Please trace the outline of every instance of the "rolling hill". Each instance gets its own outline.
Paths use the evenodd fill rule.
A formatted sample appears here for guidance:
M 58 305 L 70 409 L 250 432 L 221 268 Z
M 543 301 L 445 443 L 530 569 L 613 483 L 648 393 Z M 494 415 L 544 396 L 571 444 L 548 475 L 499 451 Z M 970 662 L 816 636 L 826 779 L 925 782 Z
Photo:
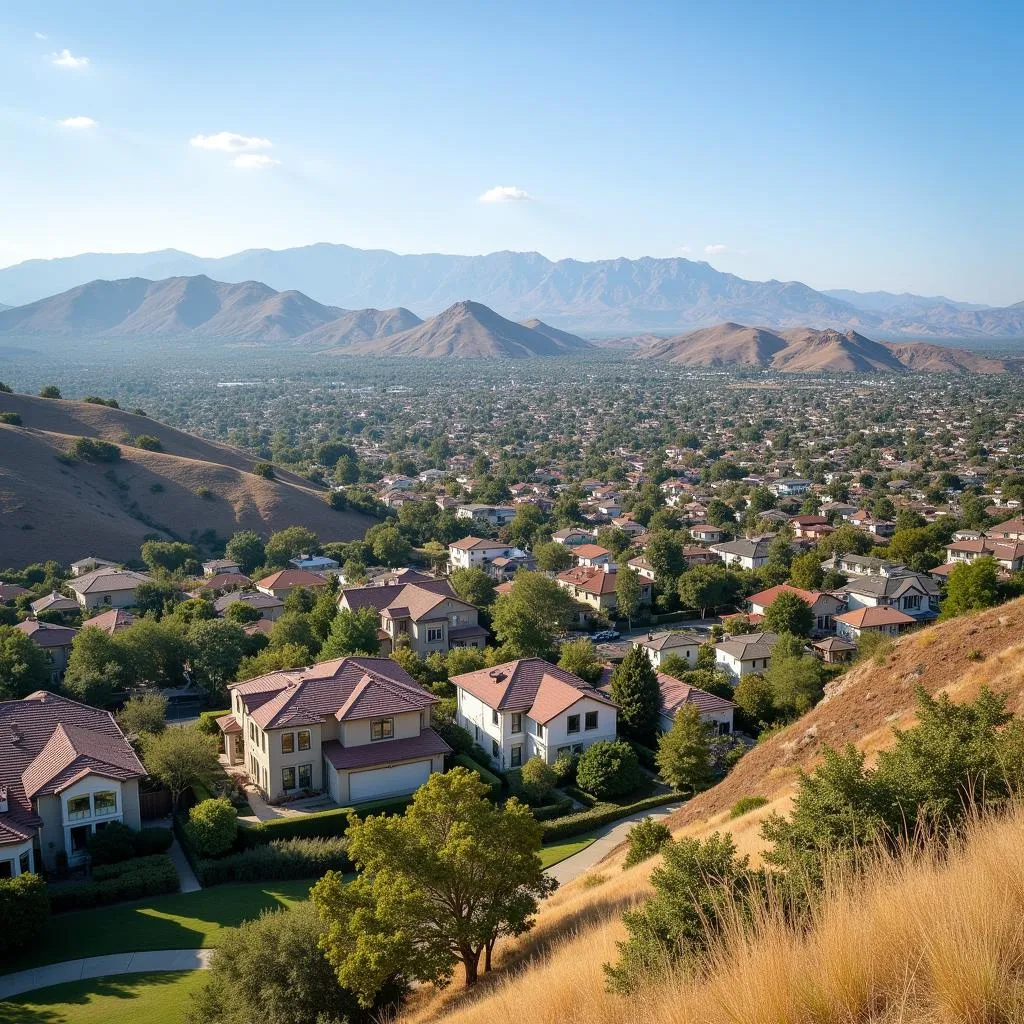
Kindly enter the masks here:
M 654 340 L 636 352 L 636 357 L 684 365 L 712 367 L 757 367 L 796 373 L 833 372 L 953 372 L 998 373 L 1009 370 L 1009 364 L 1003 360 L 981 356 L 958 348 L 911 342 L 876 342 L 854 331 L 820 330 L 806 327 L 776 331 L 732 323 L 725 323 L 676 337 Z
M 292 524 L 306 525 L 326 541 L 359 538 L 373 521 L 360 513 L 332 511 L 324 499 L 324 492 L 289 471 L 275 469 L 274 480 L 252 474 L 256 459 L 239 449 L 195 437 L 141 416 L 88 403 L 42 399 L 0 392 L 0 412 L 18 413 L 21 426 L 0 424 L 0 566 L 18 566 L 51 558 L 66 562 L 91 554 L 117 559 L 137 557 L 140 544 L 149 536 L 186 540 L 211 528 L 224 539 L 238 529 L 252 529 L 264 535 Z M 105 465 L 66 457 L 78 437 L 99 438 L 120 444 L 120 460 Z M 144 450 L 131 444 L 140 434 L 158 438 L 161 451 Z
M 376 338 L 389 336 L 417 326 L 424 321 L 407 309 L 399 307 L 385 310 L 369 309 L 352 311 L 302 335 L 297 339 L 297 343 L 313 349 L 343 349 L 351 345 Z
M 510 321 L 480 303 L 462 300 L 438 315 L 408 330 L 386 337 L 382 337 L 351 346 L 350 351 L 361 354 L 431 358 L 451 357 L 464 358 L 505 358 L 552 357 L 588 350 L 592 347 L 584 340 L 561 331 L 557 331 L 538 321 L 536 328 Z
M 774 329 L 802 326 L 867 331 L 886 336 L 927 338 L 1024 337 L 1024 307 L 989 308 L 937 298 L 842 291 L 820 292 L 799 282 L 751 281 L 717 270 L 705 262 L 676 258 L 609 259 L 590 262 L 568 259 L 552 261 L 535 252 L 496 252 L 484 255 L 407 254 L 322 243 L 284 250 L 252 249 L 221 258 L 204 258 L 174 250 L 136 254 L 89 254 L 50 260 L 31 260 L 0 270 L 0 294 L 7 303 L 28 303 L 100 278 L 162 278 L 203 274 L 227 282 L 262 281 L 277 290 L 298 290 L 327 304 L 348 309 L 408 307 L 421 316 L 433 316 L 468 295 L 514 319 L 537 316 L 562 329 L 625 333 L 686 331 L 727 321 L 760 323 Z

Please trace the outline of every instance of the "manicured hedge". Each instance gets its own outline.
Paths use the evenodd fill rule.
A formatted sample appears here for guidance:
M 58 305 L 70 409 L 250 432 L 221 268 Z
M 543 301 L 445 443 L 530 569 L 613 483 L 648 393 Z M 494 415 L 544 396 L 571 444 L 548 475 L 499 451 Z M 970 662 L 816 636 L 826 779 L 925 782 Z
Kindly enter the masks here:
M 466 755 L 459 754 L 452 759 L 453 765 L 460 766 L 477 773 L 485 784 L 491 787 L 491 799 L 496 801 L 501 798 L 503 790 L 503 783 L 501 778 L 471 758 Z
M 169 849 L 173 838 L 170 829 L 156 827 L 135 831 L 119 822 L 113 822 L 93 837 L 87 845 L 93 866 L 122 863 L 136 857 L 165 852 Z
M 204 859 L 199 861 L 196 874 L 201 884 L 205 886 L 235 882 L 272 881 L 321 877 L 327 870 L 348 871 L 352 868 L 346 852 L 346 843 L 342 837 L 325 838 L 299 838 L 277 840 L 217 859 Z
M 146 827 L 135 833 L 133 840 L 136 857 L 143 857 L 154 854 L 164 853 L 169 850 L 173 842 L 173 834 L 171 829 L 162 827 Z
M 138 865 L 112 878 L 55 888 L 51 894 L 51 907 L 54 913 L 65 912 L 157 895 L 178 892 L 180 885 L 178 874 L 170 858 L 166 854 L 137 859 L 148 862 L 144 865 L 130 861 L 108 867 L 125 867 L 134 863 Z
M 216 719 L 232 713 L 230 708 L 230 709 L 202 711 L 199 716 L 198 726 L 201 731 L 207 734 L 216 735 L 220 733 L 220 729 L 216 722 Z
M 599 803 L 593 808 L 563 817 L 543 824 L 543 841 L 547 842 L 579 835 L 638 812 L 678 800 L 678 794 L 670 793 L 663 793 L 639 800 L 631 804 L 622 805 L 607 803 Z
M 565 785 L 561 787 L 567 794 L 587 808 L 594 808 L 599 802 L 596 797 L 575 785 Z
M 0 952 L 29 944 L 41 932 L 47 921 L 51 906 L 50 892 L 44 880 L 38 874 L 26 873 L 16 877 L 0 879 Z
M 627 740 L 627 741 L 636 754 L 641 765 L 653 772 L 657 773 L 659 770 L 656 758 L 656 751 L 648 747 L 633 740 Z
M 94 866 L 92 870 L 92 881 L 101 882 L 120 877 L 127 874 L 155 867 L 163 867 L 169 859 L 166 855 L 160 854 L 135 858 L 115 864 Z
M 572 812 L 573 806 L 572 800 L 565 798 L 546 804 L 530 808 L 535 819 L 541 822 L 563 817 Z
M 410 795 L 365 803 L 350 807 L 336 808 L 313 813 L 283 817 L 255 823 L 239 821 L 238 843 L 243 847 L 262 845 L 278 839 L 328 837 L 342 836 L 348 827 L 348 814 L 355 813 L 362 818 L 372 814 L 398 814 L 403 812 L 412 799 Z

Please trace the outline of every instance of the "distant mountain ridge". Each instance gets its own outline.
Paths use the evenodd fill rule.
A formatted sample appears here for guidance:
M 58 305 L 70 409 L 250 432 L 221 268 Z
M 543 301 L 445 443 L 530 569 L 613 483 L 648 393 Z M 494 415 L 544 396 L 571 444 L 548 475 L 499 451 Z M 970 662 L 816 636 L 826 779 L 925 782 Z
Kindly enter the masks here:
M 936 298 L 841 291 L 820 292 L 799 282 L 751 281 L 716 270 L 707 263 L 678 258 L 611 259 L 589 262 L 567 259 L 554 262 L 535 252 L 498 252 L 476 256 L 433 254 L 401 255 L 385 250 L 362 250 L 343 245 L 320 243 L 286 250 L 249 250 L 221 258 L 203 258 L 175 250 L 138 254 L 89 254 L 52 260 L 33 260 L 0 270 L 0 294 L 6 302 L 26 303 L 99 279 L 188 277 L 202 274 L 229 283 L 260 281 L 279 291 L 300 291 L 331 307 L 390 309 L 403 306 L 419 316 L 434 316 L 468 295 L 512 319 L 539 318 L 559 329 L 627 333 L 689 330 L 728 321 L 757 322 L 776 330 L 810 324 L 819 329 L 866 330 L 898 337 L 1024 337 L 1024 303 L 1004 308 L 988 308 Z
M 796 328 L 776 332 L 760 327 L 750 327 L 730 322 L 671 338 L 655 340 L 635 353 L 636 358 L 686 365 L 719 368 L 742 367 L 775 369 L 784 372 L 949 372 L 1002 373 L 1011 368 L 1006 361 L 982 356 L 959 348 L 914 342 L 876 342 L 854 331 L 842 332 L 830 329 Z

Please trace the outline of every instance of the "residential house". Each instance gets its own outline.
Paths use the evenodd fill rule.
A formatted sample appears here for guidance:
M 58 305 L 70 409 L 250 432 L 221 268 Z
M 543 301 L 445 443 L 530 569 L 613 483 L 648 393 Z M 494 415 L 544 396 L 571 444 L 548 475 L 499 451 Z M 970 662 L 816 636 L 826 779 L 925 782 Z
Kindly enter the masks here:
M 459 598 L 447 580 L 432 580 L 424 582 L 342 588 L 338 600 L 339 609 L 354 611 L 370 606 L 379 614 L 381 653 L 390 653 L 399 643 L 407 643 L 412 651 L 423 658 L 434 652 L 445 653 L 454 647 L 484 647 L 488 631 L 478 624 L 478 608 Z
M 90 618 L 83 623 L 83 628 L 88 627 L 100 628 L 112 636 L 133 625 L 136 620 L 133 614 L 122 609 L 111 609 Z
M 46 691 L 37 691 L 22 700 L 0 702 L 0 878 L 56 867 L 59 855 L 64 854 L 71 865 L 87 860 L 87 844 L 93 835 L 115 821 L 136 829 L 141 828 L 138 783 L 146 772 L 111 714 Z
M 597 612 L 607 616 L 613 614 L 617 607 L 616 585 L 617 581 L 617 573 L 606 565 L 601 567 L 577 566 L 556 575 L 556 581 L 561 587 L 569 592 L 573 598 Z M 648 580 L 641 579 L 641 604 L 649 604 L 652 596 L 652 586 Z M 581 613 L 578 621 L 585 621 L 591 617 L 588 613 Z
M 78 613 L 80 609 L 78 601 L 54 591 L 49 594 L 30 603 L 30 609 L 35 616 L 42 612 L 48 612 L 61 614 L 68 613 Z
M 1016 517 L 1016 518 L 1000 523 L 990 528 L 986 531 L 986 535 L 991 538 L 1002 540 L 1024 541 L 1024 518 Z
M 895 637 L 907 627 L 915 624 L 917 620 L 911 616 L 892 607 L 882 606 L 865 606 L 836 616 L 837 635 L 841 638 L 855 643 L 864 632 L 874 632 Z
M 811 643 L 812 651 L 827 664 L 847 663 L 856 651 L 856 644 L 844 638 L 832 635 Z
M 449 563 L 452 571 L 468 568 L 486 568 L 486 563 L 498 557 L 512 557 L 517 550 L 514 546 L 496 541 L 472 537 L 466 537 L 449 544 Z
M 657 673 L 660 697 L 659 712 L 659 727 L 664 732 L 670 731 L 673 725 L 676 713 L 686 705 L 696 706 L 701 722 L 711 727 L 716 735 L 727 735 L 732 733 L 735 706 L 733 702 L 681 681 L 661 672 Z
M 835 570 L 847 576 L 893 576 L 907 571 L 906 567 L 900 563 L 881 558 L 870 556 L 865 556 L 849 553 L 834 555 L 824 560 L 821 564 L 824 570 Z
M 257 581 L 255 586 L 259 592 L 282 600 L 293 590 L 301 588 L 314 589 L 328 585 L 326 579 L 321 575 L 301 569 L 283 569 Z
M 555 531 L 552 535 L 552 540 L 557 543 L 570 547 L 576 547 L 580 545 L 592 543 L 593 539 L 593 535 L 589 532 L 578 528 L 565 528 Z
M 631 518 L 621 517 L 617 517 L 612 519 L 611 525 L 625 533 L 631 540 L 636 541 L 644 537 L 648 532 L 647 528 L 640 523 Z
M 472 520 L 477 523 L 487 523 L 494 526 L 500 526 L 508 524 L 514 517 L 516 510 L 513 506 L 502 506 L 479 504 L 465 504 L 457 506 L 455 514 L 456 518 Z
M 17 624 L 14 628 L 28 636 L 31 641 L 48 655 L 51 665 L 51 684 L 58 687 L 64 676 L 74 638 L 79 630 L 67 626 L 39 621 L 35 619 L 27 619 Z
M 635 571 L 643 578 L 652 581 L 656 580 L 656 571 L 644 555 L 629 558 L 627 562 L 628 567 Z
M 244 765 L 252 781 L 271 803 L 322 791 L 342 806 L 412 793 L 442 767 L 450 748 L 431 727 L 431 712 L 436 699 L 392 659 L 360 656 L 337 659 L 298 669 L 277 671 L 229 686 L 232 713 L 217 719 L 231 763 Z
M 890 576 L 874 576 L 854 577 L 838 591 L 846 596 L 847 610 L 852 611 L 867 607 L 889 607 L 909 615 L 919 621 L 934 618 L 938 615 L 940 593 L 937 583 L 928 575 L 905 570 L 901 574 Z
M 229 558 L 222 558 L 209 560 L 202 563 L 203 573 L 205 577 L 214 577 L 224 574 L 241 574 L 241 567 L 237 560 Z
M 74 593 L 80 606 L 87 610 L 106 607 L 122 608 L 134 606 L 136 602 L 136 591 L 141 584 L 153 582 L 150 576 L 130 570 L 102 566 L 70 580 L 67 585 Z
M 573 553 L 577 565 L 589 567 L 614 567 L 612 552 L 602 546 L 593 543 L 580 545 L 574 548 Z
M 655 670 L 660 668 L 666 658 L 673 655 L 685 659 L 691 667 L 696 667 L 698 650 L 707 637 L 694 631 L 649 631 L 646 637 L 633 640 L 631 646 L 643 648 Z
M 29 593 L 28 589 L 17 584 L 7 583 L 0 581 L 0 604 L 13 603 L 19 597 Z
M 751 539 L 740 539 L 712 544 L 709 550 L 718 555 L 727 567 L 739 566 L 744 569 L 753 569 L 762 565 L 768 559 L 770 539 L 762 537 Z
M 580 752 L 599 740 L 614 740 L 617 733 L 617 707 L 604 693 L 572 674 L 539 658 L 526 658 L 452 677 L 451 681 L 456 688 L 457 720 L 490 755 L 495 766 L 502 770 L 519 767 L 535 755 L 552 765 L 562 753 Z
M 237 589 L 251 588 L 255 586 L 251 578 L 241 573 L 233 573 L 225 572 L 209 577 L 205 577 L 196 590 L 197 593 L 217 594 Z
M 799 538 L 817 535 L 815 528 L 829 527 L 828 520 L 819 515 L 796 515 L 788 518 L 788 522 L 792 529 L 794 538 Z
M 845 599 L 827 591 L 808 591 L 786 584 L 781 584 L 750 596 L 747 600 L 752 619 L 756 616 L 758 620 L 782 593 L 792 593 L 810 606 L 814 619 L 811 632 L 813 636 L 823 636 L 834 632 L 834 616 L 846 608 Z
M 696 565 L 700 565 L 720 563 L 721 559 L 719 555 L 707 548 L 696 545 L 683 545 L 682 552 L 687 567 L 692 567 Z
M 214 608 L 218 615 L 225 616 L 229 607 L 236 602 L 240 602 L 251 607 L 260 613 L 260 617 L 271 622 L 276 621 L 284 611 L 284 602 L 280 598 L 255 590 L 239 590 L 226 593 L 214 600 Z
M 722 669 L 735 681 L 745 675 L 753 673 L 763 673 L 770 665 L 772 649 L 778 640 L 778 635 L 770 632 L 760 632 L 729 637 L 715 645 L 716 659 L 716 667 Z
M 693 540 L 702 544 L 716 544 L 722 541 L 727 534 L 722 528 L 707 524 L 696 524 L 688 528 L 690 534 Z
M 790 497 L 801 496 L 807 493 L 810 489 L 812 485 L 812 481 L 800 478 L 784 478 L 767 483 L 769 488 L 777 497 Z
M 336 560 L 327 556 L 304 554 L 289 560 L 289 565 L 296 569 L 322 574 L 339 569 L 340 563 Z
M 1024 568 L 1024 541 L 1005 541 L 987 538 L 957 540 L 946 546 L 947 560 L 952 563 L 961 562 L 971 563 L 980 557 L 987 556 L 994 558 L 1004 573 L 1014 573 Z
M 93 556 L 87 556 L 70 564 L 71 576 L 75 578 L 84 576 L 98 569 L 112 569 L 119 568 L 119 563 Z

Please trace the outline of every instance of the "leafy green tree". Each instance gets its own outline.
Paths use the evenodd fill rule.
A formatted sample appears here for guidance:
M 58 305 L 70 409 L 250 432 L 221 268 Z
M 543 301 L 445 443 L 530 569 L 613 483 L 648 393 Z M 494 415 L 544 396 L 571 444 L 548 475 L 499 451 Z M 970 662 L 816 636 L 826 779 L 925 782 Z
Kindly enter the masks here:
M 243 573 L 250 574 L 266 562 L 265 546 L 261 537 L 252 530 L 237 531 L 227 543 L 225 551 L 226 557 L 235 560 Z
M 562 644 L 559 650 L 558 667 L 572 673 L 592 685 L 597 683 L 602 675 L 603 662 L 590 638 L 581 637 Z
M 819 589 L 823 585 L 824 573 L 821 567 L 821 558 L 814 550 L 795 556 L 790 564 L 790 574 L 789 579 L 792 585 L 801 589 L 812 591 Z
M 787 720 L 798 717 L 815 706 L 823 694 L 822 671 L 820 663 L 813 657 L 788 654 L 776 654 L 774 650 L 769 668 L 764 673 L 764 679 L 771 689 L 776 720 Z
M 236 678 L 239 682 L 267 674 L 274 671 L 301 667 L 311 664 L 312 658 L 309 649 L 302 645 L 292 644 L 286 644 L 276 647 L 268 647 L 256 654 L 243 658 L 239 665 Z
M 118 725 L 126 735 L 158 734 L 166 728 L 167 697 L 157 691 L 146 691 L 130 698 L 117 715 Z
M 42 388 L 39 393 L 39 397 L 47 399 L 61 399 L 62 395 L 60 389 L 54 385 L 47 385 Z
M 303 645 L 310 653 L 310 659 L 314 655 L 319 645 L 313 633 L 309 617 L 301 612 L 284 612 L 273 624 L 269 635 L 270 647 L 276 647 L 290 644 Z
M 657 675 L 644 648 L 632 645 L 624 658 L 614 669 L 611 678 L 611 698 L 619 706 L 618 721 L 620 729 L 642 742 L 650 742 L 657 733 L 659 725 L 661 698 Z
M 528 548 L 533 545 L 545 526 L 545 516 L 536 505 L 525 503 L 518 506 L 511 522 L 508 527 L 508 538 L 509 542 L 521 548 Z
M 225 854 L 231 850 L 237 834 L 237 813 L 227 798 L 221 797 L 203 800 L 193 806 L 188 813 L 188 820 L 184 830 L 201 856 L 216 857 Z
M 679 579 L 678 590 L 680 599 L 686 607 L 700 610 L 702 619 L 706 617 L 707 609 L 735 603 L 740 589 L 740 580 L 722 565 L 698 565 L 684 572 Z
M 63 684 L 64 691 L 73 698 L 88 704 L 103 707 L 111 701 L 115 689 L 125 681 L 125 657 L 118 643 L 105 631 L 94 626 L 85 626 L 73 639 Z
M 178 686 L 184 682 L 184 667 L 189 651 L 182 626 L 171 618 L 159 621 L 147 617 L 135 621 L 132 625 L 114 636 L 115 647 L 121 652 L 121 660 L 125 666 L 125 682 L 129 685 L 148 683 L 158 686 Z
M 0 627 L 0 698 L 5 699 L 19 699 L 37 690 L 50 687 L 52 667 L 48 655 L 27 636 L 13 626 L 4 625 Z
M 199 572 L 198 553 L 193 545 L 181 542 L 152 540 L 144 542 L 141 548 L 141 557 L 152 572 L 174 573 L 180 570 L 190 573 Z
M 520 571 L 515 577 L 510 591 L 499 596 L 493 607 L 492 624 L 496 637 L 509 658 L 538 656 L 547 657 L 554 652 L 556 635 L 571 623 L 577 608 L 576 602 L 558 584 L 541 573 Z
M 513 798 L 500 808 L 486 798 L 490 788 L 473 772 L 460 768 L 433 775 L 417 792 L 403 816 L 351 817 L 347 835 L 349 854 L 359 873 L 348 885 L 339 873 L 329 872 L 312 889 L 311 898 L 327 927 L 320 945 L 342 984 L 356 993 L 362 1007 L 370 1006 L 388 979 L 399 973 L 411 979 L 443 985 L 450 981 L 457 963 L 462 965 L 467 986 L 477 982 L 481 955 L 488 967 L 492 949 L 503 935 L 519 935 L 532 927 L 539 900 L 556 885 L 543 871 L 539 855 L 541 830 L 526 807 Z
M 533 552 L 538 568 L 546 572 L 560 572 L 572 567 L 573 559 L 571 548 L 553 541 L 536 545 Z
M 967 612 L 991 607 L 999 603 L 998 584 L 998 565 L 993 557 L 983 556 L 970 563 L 960 563 L 948 574 L 946 596 L 942 603 L 941 618 L 948 619 Z
M 450 583 L 455 591 L 463 600 L 480 608 L 487 608 L 492 605 L 496 597 L 496 583 L 484 570 L 477 568 L 463 568 L 453 572 L 450 577 Z
M 338 611 L 336 590 L 328 586 L 321 588 L 317 591 L 314 603 L 308 614 L 308 621 L 313 636 L 322 644 L 330 633 L 331 627 Z
M 675 714 L 672 728 L 659 737 L 656 759 L 662 778 L 678 791 L 694 793 L 705 787 L 711 780 L 712 774 L 710 743 L 710 727 L 701 721 L 697 706 L 685 703 Z
M 484 652 L 474 647 L 463 647 L 450 650 L 445 658 L 445 676 L 452 676 L 481 669 L 486 663 Z
M 159 619 L 164 615 L 172 613 L 178 601 L 179 589 L 172 583 L 158 578 L 138 585 L 135 594 L 135 605 L 140 613 Z
M 0 878 L 0 952 L 5 953 L 10 950 L 32 945 L 46 927 L 50 912 L 49 886 L 40 874 L 27 872 L 11 878 Z M 24 1015 L 16 1015 L 17 1019 L 25 1020 Z
M 248 640 L 243 630 L 238 624 L 222 619 L 195 622 L 189 629 L 187 639 L 191 650 L 189 659 L 195 681 L 210 697 L 223 694 L 227 683 L 235 679 L 241 661 L 248 651 Z
M 632 619 L 638 615 L 641 607 L 642 599 L 642 588 L 641 579 L 638 573 L 627 566 L 620 565 L 616 573 L 616 584 L 615 588 L 617 612 L 626 617 L 631 629 Z
M 682 551 L 682 539 L 678 533 L 657 533 L 650 537 L 644 549 L 644 555 L 654 571 L 656 581 L 659 587 L 665 590 L 677 590 L 678 578 L 686 569 L 686 563 Z
M 765 610 L 762 622 L 764 630 L 776 633 L 789 633 L 795 636 L 808 637 L 814 625 L 814 614 L 809 604 L 796 594 L 789 591 L 780 592 Z
M 216 777 L 220 770 L 216 739 L 204 733 L 196 726 L 165 729 L 162 733 L 145 736 L 142 747 L 144 764 L 148 772 L 171 791 L 173 808 L 177 808 L 185 790 L 196 784 L 209 785 Z
M 636 753 L 628 743 L 622 740 L 603 740 L 594 743 L 584 751 L 579 760 L 576 771 L 577 784 L 586 791 L 601 799 L 610 798 L 627 794 L 635 790 L 643 778 Z
M 523 790 L 531 803 L 539 805 L 544 803 L 549 797 L 557 782 L 557 777 L 554 769 L 540 756 L 535 756 L 526 761 L 521 770 L 521 775 Z
M 377 636 L 379 625 L 379 615 L 373 607 L 366 607 L 356 611 L 340 610 L 333 621 L 330 632 L 319 653 L 319 660 L 327 660 L 355 654 L 378 655 L 380 645 Z
M 290 560 L 304 554 L 318 554 L 320 549 L 319 539 L 313 531 L 305 527 L 294 525 L 271 534 L 265 545 L 264 555 L 267 566 L 274 568 L 285 568 Z
M 628 850 L 623 865 L 625 869 L 649 859 L 662 850 L 672 837 L 671 832 L 667 826 L 652 817 L 646 817 L 632 826 L 626 836 Z
M 771 725 L 777 720 L 778 714 L 776 707 L 774 690 L 764 676 L 758 673 L 749 673 L 742 676 L 736 685 L 732 699 L 744 716 L 746 725 L 757 730 Z
M 181 623 L 183 627 L 187 628 L 196 622 L 216 618 L 216 612 L 212 601 L 201 598 L 191 598 L 177 604 L 174 608 L 172 615 L 175 621 Z
M 401 567 L 408 563 L 411 553 L 410 544 L 396 527 L 385 524 L 380 524 L 367 531 L 365 540 L 371 545 L 373 556 L 380 564 L 392 567 Z
M 228 621 L 235 623 L 239 625 L 243 625 L 260 620 L 262 617 L 262 611 L 243 601 L 236 601 L 228 606 L 225 617 Z

